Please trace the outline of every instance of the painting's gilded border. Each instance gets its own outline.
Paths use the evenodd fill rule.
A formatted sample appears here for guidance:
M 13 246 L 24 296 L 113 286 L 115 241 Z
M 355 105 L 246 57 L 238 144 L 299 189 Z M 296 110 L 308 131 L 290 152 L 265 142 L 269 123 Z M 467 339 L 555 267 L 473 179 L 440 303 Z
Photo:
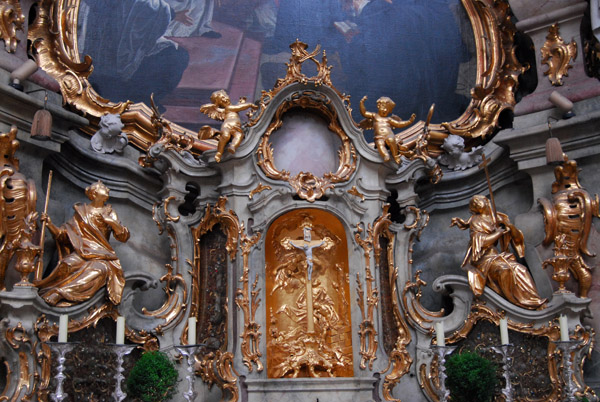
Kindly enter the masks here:
M 514 92 L 518 84 L 518 76 L 526 69 L 517 60 L 514 50 L 515 27 L 511 20 L 508 0 L 461 0 L 472 25 L 476 47 L 477 63 L 476 83 L 471 92 L 472 98 L 467 110 L 456 120 L 430 126 L 431 135 L 429 146 L 432 157 L 440 152 L 439 146 L 448 134 L 456 134 L 466 138 L 468 146 L 490 136 L 496 130 L 502 112 L 513 108 L 516 102 Z M 59 82 L 65 102 L 86 115 L 91 120 L 90 133 L 104 113 L 120 114 L 131 143 L 143 150 L 147 149 L 158 139 L 151 123 L 151 109 L 143 104 L 132 104 L 128 102 L 114 103 L 99 96 L 91 86 L 88 79 L 94 68 L 90 56 L 80 57 L 77 44 L 77 19 L 80 0 L 40 0 L 38 17 L 30 27 L 28 35 L 37 55 L 37 60 L 41 67 Z M 193 151 L 200 152 L 214 147 L 214 142 L 198 140 L 196 133 L 177 125 L 172 124 L 175 133 L 193 138 Z M 396 135 L 407 145 L 416 142 L 423 129 L 424 121 Z

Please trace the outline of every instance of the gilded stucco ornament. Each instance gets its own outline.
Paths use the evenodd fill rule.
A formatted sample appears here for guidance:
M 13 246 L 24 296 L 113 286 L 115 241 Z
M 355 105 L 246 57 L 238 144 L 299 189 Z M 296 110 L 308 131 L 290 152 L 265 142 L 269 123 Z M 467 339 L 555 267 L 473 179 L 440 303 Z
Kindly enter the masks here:
M 258 163 L 267 177 L 277 180 L 287 181 L 301 198 L 311 202 L 320 198 L 337 183 L 349 180 L 356 169 L 357 158 L 355 147 L 340 125 L 336 111 L 325 101 L 312 91 L 303 91 L 294 94 L 279 106 L 271 123 L 263 135 L 257 151 Z M 328 129 L 338 136 L 341 141 L 341 145 L 338 151 L 338 166 L 336 171 L 325 173 L 321 178 L 309 172 L 301 172 L 292 177 L 289 171 L 278 169 L 275 165 L 272 145 L 269 140 L 271 135 L 283 125 L 283 115 L 291 109 L 298 108 L 311 110 L 322 116 L 328 123 Z
M 32 400 L 36 391 L 37 382 L 35 377 L 36 373 L 35 360 L 36 356 L 35 351 L 37 341 L 30 336 L 31 332 L 24 328 L 20 321 L 15 327 L 7 328 L 3 333 L 7 344 L 16 352 L 18 352 L 18 358 L 11 361 L 4 354 L 3 359 L 6 365 L 10 363 L 12 367 L 8 366 L 5 391 L 0 396 L 0 401 L 9 401 Z M 11 368 L 18 371 L 18 380 L 13 389 L 12 395 L 8 395 L 6 391 L 10 388 Z M 2 322 L 2 328 L 6 324 Z
M 223 121 L 219 132 L 210 126 L 203 126 L 198 133 L 200 139 L 207 139 L 218 135 L 218 141 L 217 152 L 215 156 L 216 162 L 220 162 L 226 146 L 229 144 L 227 149 L 230 153 L 234 154 L 243 139 L 244 135 L 240 118 L 238 114 L 243 111 L 249 109 L 256 110 L 258 106 L 246 102 L 246 98 L 240 98 L 239 103 L 234 106 L 225 90 L 220 90 L 214 92 L 211 96 L 211 103 L 205 104 L 199 110 L 213 119 Z
M 13 286 L 29 287 L 34 285 L 29 282 L 29 277 L 32 272 L 34 272 L 39 261 L 42 249 L 39 245 L 34 243 L 34 239 L 37 229 L 38 212 L 31 212 L 26 216 L 24 226 L 21 230 L 20 234 L 15 246 L 16 252 L 15 270 L 19 272 L 21 280 Z
M 116 305 L 120 304 L 125 283 L 125 279 L 119 259 L 109 242 L 111 232 L 118 241 L 125 242 L 129 239 L 129 230 L 121 224 L 115 211 L 106 202 L 109 196 L 109 189 L 99 180 L 85 189 L 85 193 L 91 201 L 89 204 L 74 204 L 74 216 L 61 227 L 54 225 L 48 215 L 43 212 L 41 219 L 46 222 L 47 227 L 56 241 L 59 257 L 59 261 L 56 267 L 46 278 L 35 282 L 41 297 L 51 306 L 69 306 L 89 299 L 101 289 L 106 287 L 109 300 Z
M 540 297 L 538 293 L 534 282 L 526 267 L 518 263 L 514 254 L 509 252 L 509 248 L 512 243 L 520 258 L 524 257 L 524 242 L 522 232 L 510 223 L 507 215 L 496 212 L 487 198 L 481 195 L 474 195 L 468 205 L 472 216 L 466 221 L 460 218 L 452 218 L 451 226 L 456 226 L 462 230 L 469 230 L 470 234 L 469 246 L 461 267 L 466 267 L 470 287 L 476 297 L 482 296 L 486 285 L 512 303 L 527 309 L 539 309 L 548 301 Z M 499 244 L 500 251 L 495 247 Z
M 261 236 L 259 232 L 250 237 L 245 234 L 243 223 L 240 226 L 240 248 L 242 253 L 243 263 L 243 272 L 239 281 L 242 283 L 242 288 L 236 289 L 235 302 L 239 309 L 243 310 L 244 322 L 244 330 L 240 337 L 242 341 L 241 345 L 242 357 L 244 363 L 252 373 L 254 363 L 259 373 L 263 370 L 263 365 L 260 359 L 262 355 L 259 349 L 259 344 L 261 335 L 260 326 L 256 321 L 255 316 L 261 300 L 258 296 L 260 292 L 258 285 L 258 275 L 256 275 L 252 287 L 251 291 L 249 287 L 249 255 L 253 247 L 257 244 Z
M 0 132 L 0 252 L 0 290 L 5 289 L 5 277 L 8 266 L 16 251 L 23 232 L 27 227 L 25 220 L 29 214 L 35 211 L 37 197 L 35 183 L 19 172 L 19 161 L 14 155 L 19 146 L 19 142 L 16 138 L 17 134 L 17 129 L 14 125 L 8 133 Z
M 23 31 L 23 25 L 25 21 L 25 18 L 23 14 L 19 0 L 2 0 L 0 3 L 0 37 L 4 40 L 5 46 L 5 50 L 9 53 L 15 53 L 19 40 L 17 37 L 17 31 Z
M 568 70 L 572 68 L 571 61 L 575 60 L 577 56 L 577 45 L 574 39 L 569 43 L 565 43 L 559 33 L 559 28 L 558 24 L 554 24 L 549 28 L 549 32 L 546 37 L 546 41 L 541 49 L 542 58 L 541 60 L 542 64 L 546 64 L 549 68 L 544 73 L 555 87 L 563 85 L 563 77 L 568 76 Z
M 569 271 L 573 274 L 579 285 L 579 297 L 587 297 L 592 284 L 592 268 L 584 261 L 584 256 L 591 257 L 596 256 L 588 248 L 588 241 L 592 226 L 592 218 L 600 216 L 598 195 L 591 196 L 580 184 L 578 178 L 579 171 L 576 161 L 570 160 L 564 154 L 564 160 L 561 165 L 556 167 L 554 171 L 556 180 L 552 185 L 552 201 L 540 197 L 538 201 L 544 214 L 545 228 L 546 235 L 543 244 L 547 246 L 554 243 L 554 256 L 543 263 L 544 268 L 549 265 L 554 268 L 553 279 L 559 283 L 559 292 L 565 292 L 565 282 L 570 278 Z

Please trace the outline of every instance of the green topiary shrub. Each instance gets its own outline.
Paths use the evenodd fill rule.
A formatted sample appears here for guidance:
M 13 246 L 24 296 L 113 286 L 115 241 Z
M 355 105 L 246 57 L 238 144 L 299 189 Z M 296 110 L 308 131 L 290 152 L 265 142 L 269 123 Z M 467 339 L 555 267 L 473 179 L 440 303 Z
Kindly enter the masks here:
M 171 361 L 166 354 L 158 351 L 151 351 L 143 354 L 132 369 L 127 379 L 127 391 L 128 397 L 137 399 L 146 402 L 159 402 L 169 400 L 175 392 L 178 379 L 178 372 Z
M 454 354 L 448 358 L 445 365 L 447 376 L 446 385 L 450 392 L 451 402 L 488 402 L 492 401 L 497 381 L 495 364 L 475 353 L 467 352 L 458 354 Z

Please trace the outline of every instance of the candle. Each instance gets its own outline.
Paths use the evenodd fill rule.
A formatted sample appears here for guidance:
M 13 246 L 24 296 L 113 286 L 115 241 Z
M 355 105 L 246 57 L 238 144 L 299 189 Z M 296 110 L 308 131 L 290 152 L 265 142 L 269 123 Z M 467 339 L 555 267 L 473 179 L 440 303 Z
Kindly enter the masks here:
M 197 321 L 196 317 L 190 317 L 188 320 L 188 345 L 192 345 L 196 344 L 196 325 Z
M 125 317 L 121 316 L 118 316 L 116 321 L 117 325 L 116 332 L 116 344 L 124 344 L 125 342 Z
M 445 346 L 445 339 L 444 326 L 443 321 L 441 321 L 435 323 L 435 330 L 436 334 L 437 346 Z
M 500 328 L 501 344 L 504 345 L 508 345 L 509 343 L 508 329 L 507 322 L 507 318 L 501 318 L 500 321 Z
M 561 341 L 569 341 L 569 333 L 568 320 L 566 315 L 560 315 L 559 317 L 560 331 L 560 337 Z
M 59 316 L 59 325 L 58 342 L 67 342 L 68 332 L 68 315 L 64 314 Z

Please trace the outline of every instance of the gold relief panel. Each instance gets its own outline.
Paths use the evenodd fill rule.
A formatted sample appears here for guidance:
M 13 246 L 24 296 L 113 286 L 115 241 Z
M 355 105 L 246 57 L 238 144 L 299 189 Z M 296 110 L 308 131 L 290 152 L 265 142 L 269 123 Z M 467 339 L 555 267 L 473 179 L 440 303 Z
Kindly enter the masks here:
M 149 50 L 141 47 L 120 53 L 118 59 L 112 64 L 107 60 L 118 52 L 107 52 L 110 57 L 90 51 L 90 38 L 103 39 L 109 48 L 127 47 L 126 33 L 135 38 L 165 38 L 188 50 L 193 48 L 189 42 L 199 38 L 164 30 L 159 33 L 158 18 L 142 17 L 128 20 L 114 9 L 100 10 L 102 18 L 91 18 L 88 10 L 99 2 L 77 0 L 41 0 L 37 17 L 28 30 L 28 36 L 37 55 L 37 63 L 58 81 L 66 103 L 85 114 L 92 123 L 88 130 L 91 134 L 103 113 L 120 114 L 131 143 L 145 151 L 159 139 L 151 122 L 150 95 L 136 98 L 127 94 L 113 99 L 107 94 L 103 98 L 101 85 L 92 86 L 91 82 L 110 84 L 100 80 L 102 62 L 114 70 L 117 61 L 152 71 L 153 64 L 146 59 L 141 63 L 133 58 L 133 54 L 147 55 Z M 198 65 L 195 60 L 183 69 L 180 85 L 167 94 L 179 102 L 185 101 L 188 112 L 177 115 L 168 111 L 165 116 L 172 122 L 173 132 L 177 137 L 190 139 L 193 153 L 216 148 L 215 140 L 200 140 L 196 130 L 184 127 L 184 118 L 200 114 L 197 109 L 207 101 L 211 91 L 223 88 L 234 98 L 262 93 L 258 102 L 259 111 L 250 117 L 250 125 L 256 124 L 277 93 L 291 83 L 322 85 L 332 87 L 344 102 L 347 112 L 351 113 L 348 95 L 333 88 L 332 81 L 353 81 L 343 77 L 350 71 L 345 54 L 333 44 L 334 39 L 349 43 L 347 52 L 353 58 L 362 44 L 352 30 L 345 32 L 344 21 L 336 21 L 337 32 L 330 38 L 322 36 L 324 54 L 318 46 L 310 52 L 306 43 L 293 42 L 285 76 L 276 81 L 277 76 L 259 79 L 259 70 L 271 63 L 282 67 L 285 61 L 270 57 L 288 51 L 288 43 L 267 53 L 268 42 L 256 41 L 241 28 L 222 22 L 226 6 L 217 6 L 212 35 L 222 37 L 205 39 L 199 45 L 203 55 L 212 54 L 224 43 L 232 43 L 234 38 L 228 36 L 234 27 L 245 40 L 257 47 L 255 65 L 239 69 L 235 63 L 244 57 L 238 48 L 237 56 L 220 64 L 210 64 L 199 74 L 186 67 Z M 457 134 L 469 139 L 467 147 L 481 141 L 477 138 L 491 136 L 497 127 L 500 113 L 515 106 L 514 92 L 518 84 L 518 77 L 525 69 L 516 59 L 514 51 L 514 30 L 508 0 L 457 0 L 455 5 L 470 23 L 472 35 L 468 40 L 474 43 L 469 53 L 475 60 L 465 88 L 467 108 L 462 114 L 431 125 L 431 136 L 428 146 L 432 158 L 441 152 L 440 146 L 448 133 Z M 376 67 L 388 67 L 390 61 L 380 59 L 366 60 L 373 69 L 351 75 L 357 81 L 371 82 L 378 79 Z M 424 121 L 396 135 L 408 148 L 414 144 L 423 130 Z M 318 41 L 312 38 L 320 32 L 304 28 L 305 34 L 298 38 L 313 46 Z M 173 56 L 162 61 L 163 71 L 188 59 Z M 230 84 L 241 76 L 253 88 L 242 91 Z M 251 15 L 254 10 L 250 2 L 237 4 L 238 13 Z M 295 14 L 285 15 L 282 5 L 275 11 L 276 25 Z M 391 40 L 391 45 L 397 45 L 402 38 L 398 34 L 383 36 L 378 41 Z M 194 89 L 194 79 L 207 81 L 210 91 Z M 410 9 L 388 1 L 393 8 L 411 18 Z M 163 80 L 151 74 L 145 82 L 153 82 L 160 86 Z M 105 28 L 105 35 L 92 35 L 97 26 Z M 300 12 L 307 12 L 308 5 L 299 3 Z M 364 94 L 349 90 L 357 100 Z M 401 49 L 386 50 L 387 54 L 394 55 Z M 379 51 L 382 43 L 374 43 L 372 48 Z M 168 21 L 168 10 L 160 10 Z M 260 58 L 273 60 L 261 64 Z M 399 30 L 395 25 L 385 31 Z M 148 35 L 139 35 L 144 29 L 148 30 Z M 271 90 L 267 89 L 272 82 L 277 82 Z M 130 103 L 127 99 L 146 103 Z M 199 56 L 190 51 L 190 58 Z M 458 85 L 452 81 L 453 90 Z M 395 93 L 382 94 L 393 97 Z M 125 62 L 131 57 L 132 63 Z
M 335 109 L 328 105 L 329 101 L 313 90 L 293 93 L 291 99 L 280 105 L 272 121 L 263 136 L 257 152 L 259 165 L 269 178 L 288 182 L 302 199 L 312 202 L 322 197 L 328 189 L 333 188 L 336 183 L 348 181 L 356 169 L 357 158 L 354 146 L 340 125 Z
M 267 373 L 269 378 L 294 377 L 349 377 L 353 375 L 352 332 L 350 311 L 349 274 L 347 242 L 343 224 L 330 213 L 315 209 L 298 209 L 281 216 L 268 229 L 265 241 L 266 270 L 267 346 Z

